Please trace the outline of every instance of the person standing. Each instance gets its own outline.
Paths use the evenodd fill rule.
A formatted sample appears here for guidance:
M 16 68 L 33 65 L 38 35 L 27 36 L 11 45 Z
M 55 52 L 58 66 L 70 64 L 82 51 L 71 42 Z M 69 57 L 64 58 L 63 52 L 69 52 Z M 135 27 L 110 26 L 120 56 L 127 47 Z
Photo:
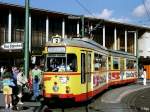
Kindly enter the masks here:
M 12 79 L 10 78 L 12 78 L 11 69 L 10 68 L 6 68 L 4 71 L 3 75 L 2 76 L 3 82 L 2 80 L 3 84 L 3 91 L 5 102 L 5 107 L 6 109 L 10 107 L 11 109 L 12 107 L 12 96 L 11 98 L 12 92 L 12 88 L 11 87 L 16 85 L 14 84 Z
M 4 66 L 1 66 L 0 71 L 0 92 L 3 91 L 2 88 L 2 82 L 1 79 L 2 81 L 2 77 L 4 70 Z
M 143 85 L 146 85 L 146 78 L 147 74 L 146 73 L 146 69 L 144 69 L 143 74 Z
M 12 72 L 11 70 L 12 74 L 11 72 L 12 76 L 12 78 L 15 85 L 16 86 L 12 87 L 12 103 L 15 107 L 16 106 L 18 101 L 18 97 L 17 94 L 18 96 L 18 91 L 17 80 L 17 76 L 19 72 L 19 71 L 18 67 L 14 67 L 16 66 L 12 67 Z
M 17 95 L 19 99 L 18 105 L 19 104 L 23 104 L 21 100 L 22 96 L 22 93 L 23 87 L 27 82 L 27 78 L 26 78 L 20 68 L 19 71 L 19 72 L 17 76 L 17 81 L 18 91 L 18 95 Z
M 33 89 L 33 96 L 32 100 L 37 100 L 38 97 L 40 93 L 40 91 L 39 87 L 41 83 L 41 76 L 42 72 L 38 67 L 36 64 L 35 66 L 32 70 L 32 81 L 33 87 L 32 85 Z

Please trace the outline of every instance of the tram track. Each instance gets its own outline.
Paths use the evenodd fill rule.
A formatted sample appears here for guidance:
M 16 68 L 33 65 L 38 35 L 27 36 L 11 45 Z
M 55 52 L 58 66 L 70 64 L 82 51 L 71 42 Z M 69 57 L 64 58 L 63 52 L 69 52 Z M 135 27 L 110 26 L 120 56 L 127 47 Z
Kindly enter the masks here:
M 57 108 L 55 107 L 49 108 L 43 105 L 43 108 L 41 104 L 41 107 L 37 107 L 33 112 L 119 112 L 121 110 L 129 110 L 130 108 L 125 107 L 127 106 L 123 106 L 120 104 L 105 104 L 101 102 L 101 97 L 104 93 L 105 95 L 104 91 L 102 95 L 102 93 L 93 99 L 89 102 L 87 104 L 87 102 L 83 104 L 84 103 L 77 103 L 71 106 L 61 107 L 57 107 Z M 110 111 L 111 109 L 113 111 Z M 128 112 L 130 111 L 125 111 Z M 106 90 L 105 92 L 107 92 Z M 108 109 L 109 111 L 107 111 Z
M 145 88 L 147 89 L 137 91 L 137 92 L 132 93 L 122 99 L 122 103 L 125 103 L 130 109 L 130 111 L 128 112 L 150 112 L 150 93 L 149 95 L 150 91 L 150 88 Z

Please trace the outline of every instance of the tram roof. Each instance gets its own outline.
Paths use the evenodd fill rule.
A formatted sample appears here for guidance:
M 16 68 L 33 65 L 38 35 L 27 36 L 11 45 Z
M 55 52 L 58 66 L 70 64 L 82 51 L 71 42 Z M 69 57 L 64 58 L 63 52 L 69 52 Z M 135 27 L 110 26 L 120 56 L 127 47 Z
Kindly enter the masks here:
M 69 46 L 78 47 L 92 49 L 92 50 L 100 52 L 100 53 L 109 54 L 113 56 L 120 57 L 120 56 L 124 57 L 133 58 L 131 59 L 136 58 L 133 54 L 121 51 L 116 50 L 108 49 L 105 47 L 104 47 L 96 42 L 88 38 L 65 38 L 58 44 L 52 44 L 52 43 L 51 41 L 46 43 L 46 46 Z
M 105 50 L 105 54 L 107 52 L 108 53 L 115 56 L 119 56 L 126 57 L 135 58 L 135 56 L 133 54 L 121 51 L 117 50 L 108 49 L 105 47 L 104 47 L 96 42 L 90 39 L 86 38 L 81 38 L 83 39 L 79 38 L 75 38 L 73 39 L 80 41 L 76 43 L 75 44 L 81 47 L 83 46 L 89 48 L 91 48 L 98 51 L 103 50 Z M 69 43 L 68 44 L 69 46 Z
M 135 60 L 136 56 L 134 56 L 134 54 L 129 53 L 117 50 L 108 49 L 110 55 L 111 54 L 113 56 L 118 56 L 127 57 L 133 59 L 134 58 Z
M 50 41 L 46 43 L 46 46 L 69 46 L 78 47 L 92 49 L 96 51 L 98 51 L 103 53 L 108 54 L 108 53 L 115 56 L 121 56 L 126 57 L 126 56 L 130 57 L 135 58 L 135 56 L 133 54 L 121 51 L 116 50 L 108 49 L 105 47 L 104 47 L 96 42 L 88 38 L 79 38 L 75 37 L 77 38 L 66 38 L 62 39 L 62 41 L 58 44 L 52 44 L 52 42 Z
M 59 45 L 64 46 L 68 46 L 79 47 L 84 48 L 93 49 L 97 51 L 102 52 L 106 54 L 108 54 L 107 48 L 102 46 L 103 45 L 101 45 L 90 39 L 86 38 L 80 38 L 74 37 L 76 38 L 66 38 L 62 39 L 61 43 Z M 47 42 L 46 45 L 47 46 L 52 46 L 52 43 L 51 42 Z M 57 44 L 55 44 L 56 45 L 57 47 Z
M 106 49 L 108 48 L 104 47 L 91 39 L 87 38 L 72 38 L 76 41 L 74 42 L 78 42 L 76 43 L 75 44 L 81 47 L 83 46 L 88 48 L 92 48 L 99 49 L 99 48 L 104 50 L 108 50 Z M 69 44 L 69 43 L 68 42 L 68 44 Z

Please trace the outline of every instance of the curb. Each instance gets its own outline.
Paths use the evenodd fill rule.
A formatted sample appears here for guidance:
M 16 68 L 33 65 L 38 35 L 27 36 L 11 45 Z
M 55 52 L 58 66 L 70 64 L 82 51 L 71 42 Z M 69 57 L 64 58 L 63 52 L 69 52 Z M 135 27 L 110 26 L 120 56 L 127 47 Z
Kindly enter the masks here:
M 149 84 L 148 86 L 143 87 L 130 90 L 127 91 L 119 95 L 119 97 L 117 98 L 115 103 L 118 103 L 122 101 L 120 100 L 129 94 L 130 94 L 134 92 L 145 89 L 150 88 Z

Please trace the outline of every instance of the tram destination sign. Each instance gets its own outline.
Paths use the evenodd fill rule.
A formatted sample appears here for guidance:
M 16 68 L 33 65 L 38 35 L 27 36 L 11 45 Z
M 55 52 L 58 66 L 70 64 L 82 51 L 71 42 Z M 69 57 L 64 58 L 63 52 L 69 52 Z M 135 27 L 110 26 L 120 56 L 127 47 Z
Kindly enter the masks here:
M 9 42 L 7 43 L 3 43 L 5 44 L 1 45 L 1 49 L 2 48 L 6 50 L 18 50 L 23 49 L 23 43 L 21 42 Z

